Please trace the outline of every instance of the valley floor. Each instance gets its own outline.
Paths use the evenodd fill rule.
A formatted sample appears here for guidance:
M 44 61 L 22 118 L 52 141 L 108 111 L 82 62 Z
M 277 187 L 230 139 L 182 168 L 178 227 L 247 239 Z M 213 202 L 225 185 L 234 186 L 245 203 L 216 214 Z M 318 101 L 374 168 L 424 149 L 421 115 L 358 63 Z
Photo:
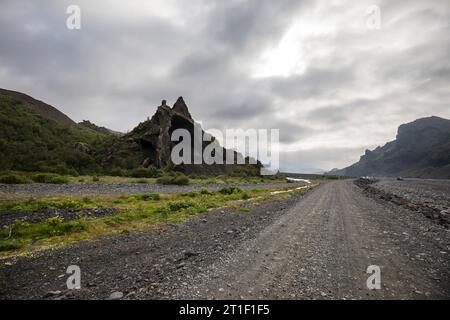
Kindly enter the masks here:
M 370 197 L 350 180 L 325 182 L 304 194 L 299 193 L 289 198 L 248 205 L 249 212 L 243 212 L 232 208 L 215 210 L 192 218 L 183 224 L 165 224 L 151 230 L 110 236 L 90 241 L 83 241 L 63 248 L 23 257 L 5 259 L 0 262 L 0 299 L 107 299 L 111 296 L 127 299 L 243 299 L 450 299 L 450 232 L 442 226 L 416 212 L 376 197 Z M 66 270 L 69 265 L 78 265 L 81 270 L 81 290 L 68 290 L 66 286 Z M 381 268 L 381 290 L 368 290 L 366 283 L 368 276 L 366 270 L 371 264 Z
M 0 200 L 19 199 L 25 199 L 31 197 L 39 198 L 44 197 L 73 196 L 79 197 L 82 196 L 108 196 L 153 193 L 177 193 L 197 191 L 203 188 L 216 191 L 225 186 L 238 186 L 243 189 L 265 188 L 263 189 L 290 187 L 294 184 L 290 183 L 279 183 L 249 183 L 205 184 L 173 185 L 148 184 L 130 183 L 112 183 L 108 184 L 104 183 L 63 184 L 30 184 L 14 185 L 0 184 Z

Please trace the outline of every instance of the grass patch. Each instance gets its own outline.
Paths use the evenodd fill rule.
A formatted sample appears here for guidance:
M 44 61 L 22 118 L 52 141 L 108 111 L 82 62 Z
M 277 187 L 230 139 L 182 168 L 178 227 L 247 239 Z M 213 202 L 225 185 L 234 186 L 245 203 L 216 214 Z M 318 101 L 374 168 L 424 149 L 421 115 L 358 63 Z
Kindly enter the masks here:
M 64 184 L 69 182 L 69 178 L 56 174 L 46 173 L 42 173 L 40 174 L 33 175 L 32 180 L 37 183 L 60 184 Z
M 31 224 L 22 222 L 17 222 L 12 226 L 0 229 L 0 239 L 6 239 L 0 241 L 6 241 L 10 244 L 14 242 L 18 244 L 22 243 L 27 240 L 36 241 L 45 238 L 64 235 L 70 233 L 86 230 L 87 226 L 83 221 L 76 220 L 65 222 L 63 218 L 56 217 L 54 218 L 50 218 L 47 222 Z M 8 240 L 9 237 L 12 240 Z M 6 249 L 2 250 L 6 252 Z
M 200 193 L 200 194 L 205 195 L 213 195 L 214 193 L 215 192 L 205 188 L 201 188 Z
M 184 197 L 187 197 L 194 198 L 198 196 L 200 194 L 194 191 L 191 192 L 184 193 L 180 194 Z
M 10 240 L 0 240 L 0 252 L 8 251 L 12 251 L 20 249 L 24 246 L 23 244 L 14 239 Z
M 146 201 L 156 201 L 161 199 L 161 196 L 158 194 L 156 193 L 153 193 L 149 194 L 135 195 L 131 196 L 132 199 Z
M 27 184 L 32 183 L 32 179 L 31 181 L 29 178 L 15 174 L 7 174 L 5 175 L 1 175 L 0 178 L 0 184 Z
M 85 197 L 81 199 L 78 198 L 66 197 L 54 199 L 55 198 L 47 198 L 37 199 L 31 198 L 27 200 L 0 200 L 0 212 L 9 211 L 40 211 L 44 210 L 67 209 L 74 209 L 91 208 L 94 203 L 91 199 Z
M 45 209 L 88 208 L 104 207 L 117 209 L 118 213 L 113 216 L 100 217 L 89 219 L 79 218 L 75 220 L 65 221 L 61 218 L 54 218 L 44 222 L 31 224 L 18 222 L 11 226 L 0 229 L 0 247 L 1 255 L 9 255 L 44 248 L 48 246 L 64 244 L 116 233 L 131 232 L 150 227 L 162 222 L 182 223 L 194 215 L 206 212 L 211 209 L 227 206 L 232 206 L 243 212 L 250 212 L 247 208 L 238 208 L 243 204 L 242 200 L 252 199 L 252 203 L 269 199 L 282 199 L 288 197 L 296 192 L 271 195 L 272 189 L 253 189 L 244 191 L 236 187 L 227 187 L 218 192 L 202 189 L 198 192 L 193 192 L 173 194 L 156 194 L 158 193 L 101 197 L 70 197 L 30 199 L 24 201 L 12 200 L 6 200 L 0 201 L 0 211 L 22 210 L 33 211 Z M 303 188 L 300 192 L 305 192 Z

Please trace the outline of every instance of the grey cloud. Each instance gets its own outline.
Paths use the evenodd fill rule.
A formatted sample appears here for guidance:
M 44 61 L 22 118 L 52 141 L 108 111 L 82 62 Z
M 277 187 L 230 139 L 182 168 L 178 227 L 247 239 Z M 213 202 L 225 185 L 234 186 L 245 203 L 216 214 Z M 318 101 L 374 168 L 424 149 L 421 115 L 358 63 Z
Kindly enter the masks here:
M 234 50 L 240 51 L 244 48 L 250 47 L 261 42 L 273 41 L 279 38 L 281 34 L 289 25 L 292 21 L 293 17 L 302 6 L 306 5 L 307 1 L 291 0 L 281 0 L 277 1 L 265 0 L 251 0 L 238 2 L 228 1 L 223 1 L 213 12 L 209 20 L 209 27 L 214 37 L 223 45 L 229 46 Z
M 298 99 L 312 97 L 327 96 L 337 91 L 342 88 L 350 85 L 356 79 L 352 69 L 348 67 L 332 69 L 323 69 L 314 67 L 309 69 L 302 75 L 295 75 L 287 78 L 283 77 L 274 77 L 268 80 L 267 80 L 270 90 L 286 99 Z
M 364 143 L 369 147 L 391 139 L 398 125 L 421 116 L 433 115 L 450 117 L 448 89 L 450 82 L 450 38 L 450 4 L 446 1 L 380 1 L 383 22 L 381 31 L 365 32 L 348 27 L 354 17 L 352 12 L 360 8 L 364 17 L 364 3 L 329 6 L 329 2 L 314 3 L 310 1 L 284 0 L 277 1 L 261 0 L 210 1 L 198 0 L 190 6 L 180 1 L 183 16 L 158 15 L 137 19 L 122 14 L 119 7 L 111 17 L 108 8 L 118 5 L 115 1 L 96 2 L 85 0 L 78 1 L 82 8 L 82 31 L 70 32 L 65 27 L 65 9 L 72 1 L 3 0 L 0 15 L 0 86 L 25 92 L 54 105 L 76 120 L 87 119 L 116 130 L 127 131 L 152 114 L 163 98 L 173 103 L 179 95 L 183 95 L 193 115 L 211 128 L 281 128 L 280 137 L 283 144 L 306 151 L 291 152 L 281 159 L 285 166 L 291 168 L 325 168 L 340 167 L 356 161 L 365 148 L 354 144 L 357 137 L 364 136 Z M 301 39 L 305 69 L 303 73 L 261 78 L 252 77 L 251 68 L 267 50 L 275 47 L 292 24 L 316 16 L 319 30 L 313 30 Z M 331 141 L 328 146 L 317 149 L 302 146 L 304 142 L 312 139 L 319 134 L 322 141 Z M 336 20 L 332 33 L 321 33 L 320 25 Z M 335 136 L 348 144 L 346 148 L 333 146 Z

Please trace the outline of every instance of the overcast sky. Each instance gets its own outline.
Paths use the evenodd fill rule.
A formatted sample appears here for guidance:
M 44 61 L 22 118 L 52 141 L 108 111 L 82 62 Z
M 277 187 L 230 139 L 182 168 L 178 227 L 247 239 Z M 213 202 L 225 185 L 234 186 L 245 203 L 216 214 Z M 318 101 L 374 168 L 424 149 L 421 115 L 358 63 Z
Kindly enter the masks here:
M 395 138 L 397 126 L 417 118 L 432 115 L 450 118 L 450 1 L 396 0 L 376 1 L 220 0 L 136 0 L 130 1 L 108 0 L 0 0 L 0 87 L 20 91 L 51 104 L 76 121 L 88 119 L 99 125 L 125 132 L 154 113 L 161 100 L 166 98 L 170 105 L 182 94 L 195 120 L 201 120 L 205 128 L 279 128 L 282 146 L 281 165 L 284 170 L 328 169 L 347 166 L 356 161 L 366 148 L 373 148 Z M 66 26 L 66 9 L 72 3 L 81 7 L 81 30 L 69 30 Z M 367 20 L 375 17 L 366 11 L 373 4 L 381 9 L 380 29 L 367 28 Z

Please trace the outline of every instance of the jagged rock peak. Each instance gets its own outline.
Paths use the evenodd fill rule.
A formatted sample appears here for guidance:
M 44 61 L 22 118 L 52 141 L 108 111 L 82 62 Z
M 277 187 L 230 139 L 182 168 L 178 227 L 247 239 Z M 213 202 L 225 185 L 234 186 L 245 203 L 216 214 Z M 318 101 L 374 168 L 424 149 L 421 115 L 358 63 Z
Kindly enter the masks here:
M 185 116 L 190 119 L 192 119 L 191 115 L 185 102 L 184 101 L 183 97 L 180 96 L 177 100 L 173 106 L 172 110 L 177 112 Z

